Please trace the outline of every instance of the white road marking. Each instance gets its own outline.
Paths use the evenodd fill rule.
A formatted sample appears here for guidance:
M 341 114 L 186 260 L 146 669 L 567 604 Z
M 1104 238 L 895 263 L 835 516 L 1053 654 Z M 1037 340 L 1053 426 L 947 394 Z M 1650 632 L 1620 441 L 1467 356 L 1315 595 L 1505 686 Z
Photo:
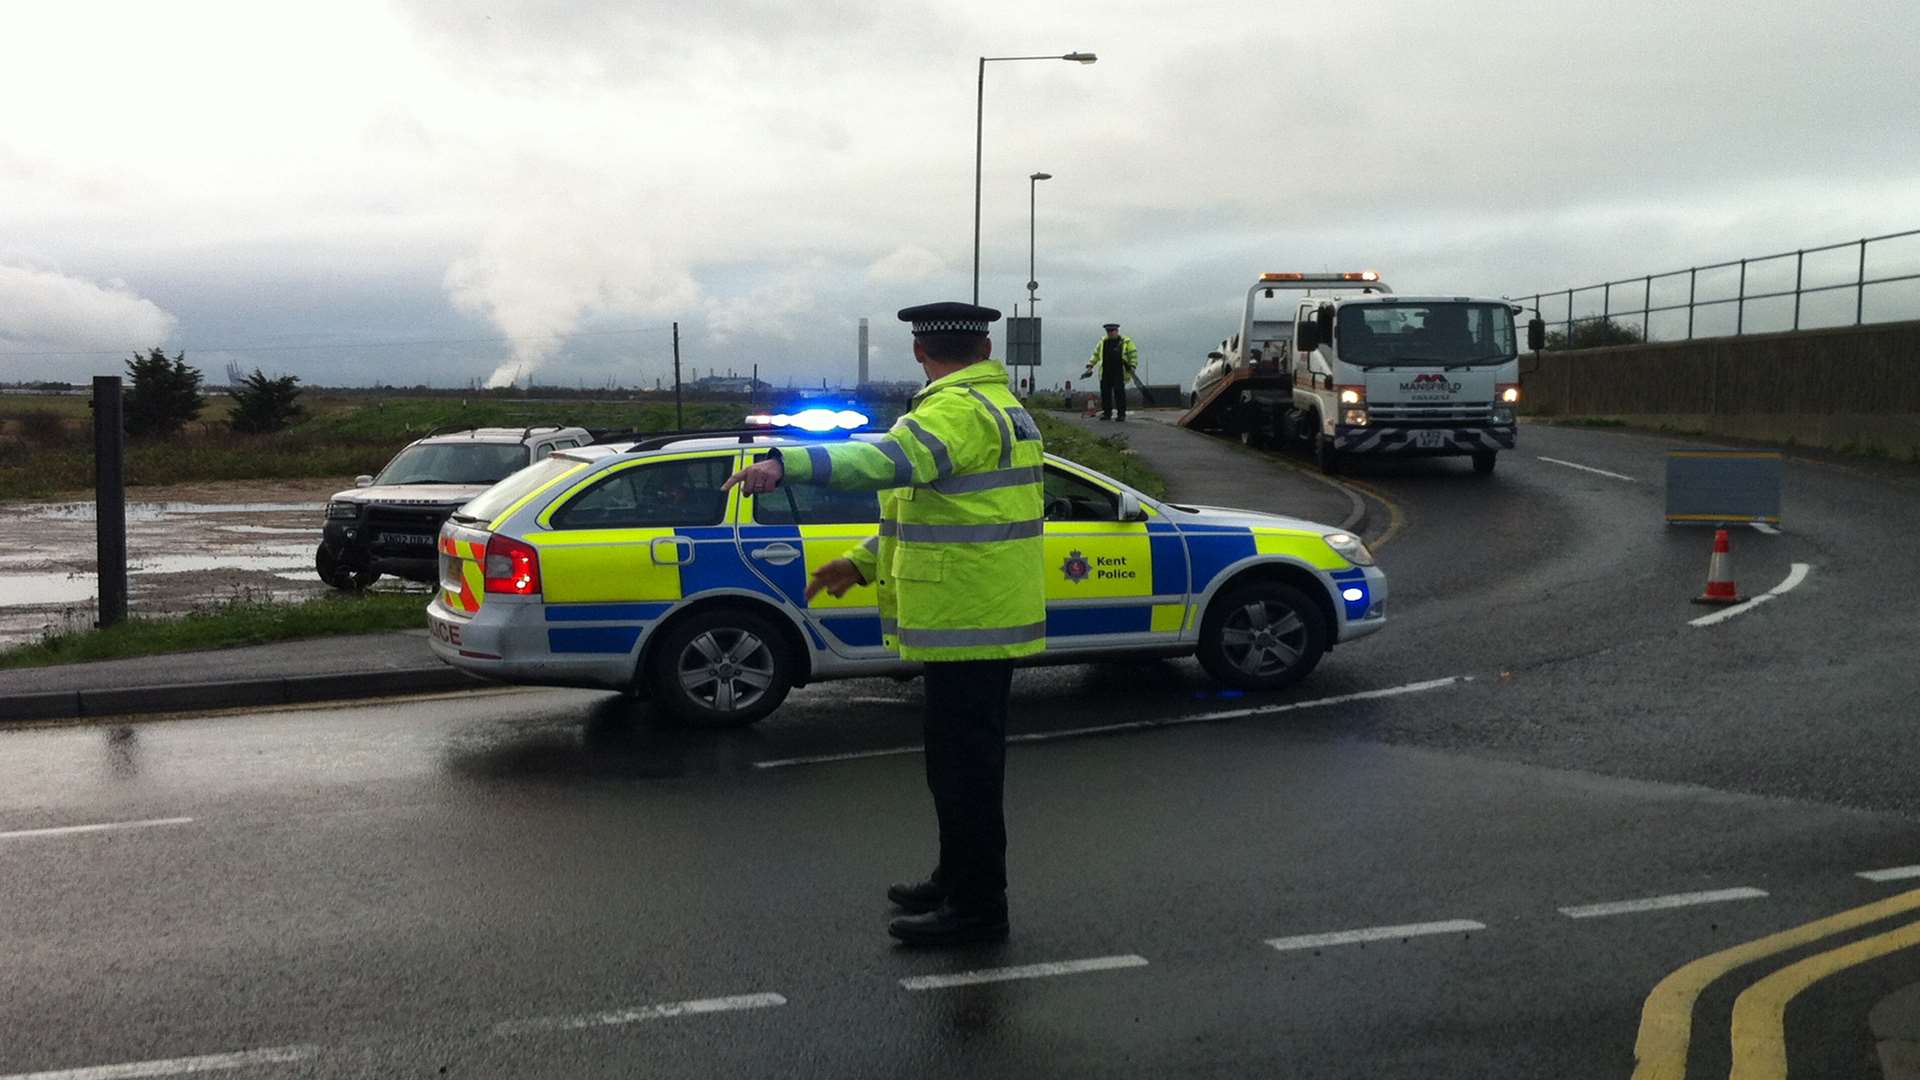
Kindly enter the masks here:
M 186 824 L 193 822 L 193 817 L 170 818 L 57 827 L 0 832 L 0 840 L 37 838 L 85 834 Z M 1 1076 L 0 1080 L 10 1080 Z
M 1920 878 L 1920 865 L 1915 865 L 1860 872 L 1856 876 L 1874 882 L 1885 882 Z
M 892 705 L 909 704 L 911 699 L 887 697 L 853 697 L 846 700 L 850 704 L 871 704 Z
M 1443 921 L 1380 927 L 1269 939 L 1266 943 L 1277 950 L 1288 951 L 1441 934 L 1470 932 L 1487 929 L 1482 923 L 1471 920 L 1448 920 Z
M 1332 706 L 1356 701 L 1386 698 L 1447 688 L 1472 680 L 1472 676 L 1451 676 L 1376 690 L 1364 691 L 1313 700 L 1221 711 L 1009 736 L 1007 743 L 1031 743 L 1102 734 L 1220 721 Z M 754 768 L 766 769 L 922 753 L 920 745 L 885 748 L 754 762 Z
M 1550 457 L 1540 456 L 1538 460 L 1626 482 L 1637 483 L 1637 479 L 1633 477 L 1589 466 Z
M 0 1080 L 121 1080 L 125 1078 L 161 1077 L 230 1070 L 260 1065 L 293 1063 L 311 1059 L 319 1054 L 321 1048 L 311 1045 L 297 1045 L 192 1057 L 154 1060 L 0 1076 Z
M 686 1016 L 784 1006 L 788 1001 L 778 993 L 749 994 L 643 1006 L 610 1012 L 507 1021 L 495 1025 L 492 1033 L 498 1037 L 542 1032 L 569 1031 L 597 1027 L 613 1026 Z
M 1810 564 L 1792 563 L 1788 577 L 1766 593 L 1754 597 L 1744 602 L 1689 621 L 1689 626 L 1700 627 L 1710 626 L 1745 612 L 1791 591 L 1803 582 L 1810 572 Z
M 901 986 L 910 991 L 919 991 L 1005 981 L 1040 978 L 1147 966 L 1149 961 L 1137 955 L 1119 955 L 1071 961 L 1043 963 L 1015 967 L 980 970 L 953 974 L 909 977 L 900 980 Z
M 1771 524 L 1764 522 L 1750 522 L 1749 525 L 1754 530 L 1767 535 L 1780 535 L 1780 530 Z
M 1574 919 L 1593 918 L 1731 901 L 1765 898 L 1768 894 L 1759 888 L 1737 887 L 1726 889 L 1688 893 L 1560 908 L 1561 914 Z

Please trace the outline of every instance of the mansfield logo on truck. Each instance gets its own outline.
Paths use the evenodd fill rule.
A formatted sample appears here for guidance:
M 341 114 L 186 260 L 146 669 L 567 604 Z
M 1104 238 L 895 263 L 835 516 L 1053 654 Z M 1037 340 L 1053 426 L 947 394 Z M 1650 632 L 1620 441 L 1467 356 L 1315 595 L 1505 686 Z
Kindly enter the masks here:
M 1462 383 L 1450 381 L 1446 375 L 1438 373 L 1424 373 L 1413 376 L 1411 381 L 1400 383 L 1401 391 L 1416 393 L 1423 392 L 1453 394 L 1459 393 L 1462 387 Z

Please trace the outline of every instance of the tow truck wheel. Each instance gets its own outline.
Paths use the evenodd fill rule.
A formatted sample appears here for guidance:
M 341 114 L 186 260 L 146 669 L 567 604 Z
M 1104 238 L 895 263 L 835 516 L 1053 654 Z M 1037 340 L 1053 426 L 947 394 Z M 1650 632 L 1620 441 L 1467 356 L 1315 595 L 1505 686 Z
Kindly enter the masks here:
M 1342 467 L 1342 459 L 1339 451 L 1334 448 L 1333 439 L 1325 434 L 1316 416 L 1314 420 L 1313 453 L 1315 463 L 1322 472 L 1331 475 L 1338 474 Z
M 1328 647 L 1329 632 L 1325 615 L 1300 590 L 1277 581 L 1256 581 L 1232 590 L 1209 606 L 1201 628 L 1196 655 L 1204 668 L 1218 681 L 1241 690 L 1275 690 L 1295 683 L 1313 670 Z
M 1472 454 L 1472 466 L 1475 473 L 1482 475 L 1489 475 L 1493 473 L 1496 464 L 1497 452 L 1493 451 L 1479 451 Z
M 317 574 L 323 582 L 341 591 L 357 591 L 364 590 L 380 578 L 380 573 L 370 570 L 356 571 L 340 561 L 332 548 L 323 544 L 317 548 L 315 560 Z
M 719 728 L 753 725 L 780 705 L 792 686 L 791 662 L 777 627 L 764 617 L 747 610 L 723 607 L 697 611 L 668 627 L 662 640 L 652 651 L 650 665 L 653 700 L 672 718 L 690 727 Z

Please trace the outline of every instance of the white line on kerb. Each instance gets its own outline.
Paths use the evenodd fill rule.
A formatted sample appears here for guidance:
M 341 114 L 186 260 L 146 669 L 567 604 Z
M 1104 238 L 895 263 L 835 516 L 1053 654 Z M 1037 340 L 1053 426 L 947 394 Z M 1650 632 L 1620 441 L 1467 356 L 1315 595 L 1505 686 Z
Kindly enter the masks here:
M 1688 893 L 1560 908 L 1561 914 L 1574 919 L 1601 917 L 1740 900 L 1765 898 L 1768 894 L 1759 888 L 1737 887 L 1727 889 Z
M 1021 734 L 1007 737 L 1007 743 L 1032 743 L 1103 734 L 1220 721 L 1325 707 L 1357 701 L 1393 697 L 1447 688 L 1472 680 L 1473 676 L 1451 676 L 1376 690 L 1364 691 L 1313 700 L 1206 713 L 1174 716 L 1106 725 Z M 902 746 L 869 750 L 753 762 L 755 768 L 768 769 L 922 753 L 921 746 Z
M 1856 876 L 1874 882 L 1885 882 L 1920 878 L 1920 865 L 1915 865 L 1860 872 Z
M 1744 602 L 1689 621 L 1689 626 L 1702 627 L 1713 625 L 1742 613 L 1791 591 L 1803 582 L 1810 572 L 1810 565 L 1805 563 L 1792 563 L 1788 577 L 1766 593 L 1754 597 Z
M 0 1080 L 122 1080 L 126 1078 L 160 1077 L 230 1070 L 259 1065 L 294 1063 L 312 1058 L 319 1054 L 321 1048 L 311 1045 L 297 1045 L 192 1057 L 156 1060 L 0 1076 Z
M 1780 530 L 1769 523 L 1756 521 L 1749 523 L 1751 528 L 1761 533 L 1768 535 L 1780 535 Z
M 900 985 L 911 992 L 1005 981 L 1040 978 L 1146 966 L 1149 962 L 1139 955 L 1121 955 L 1060 962 L 1042 963 L 1024 966 L 981 970 L 944 975 L 919 976 L 900 979 Z
M 1269 939 L 1266 943 L 1277 950 L 1290 951 L 1440 934 L 1472 932 L 1487 929 L 1482 923 L 1471 920 L 1448 920 L 1433 922 L 1379 927 Z
M 1637 479 L 1633 477 L 1593 467 L 1549 457 L 1539 456 L 1538 460 L 1626 482 L 1637 483 Z
M 185 824 L 193 822 L 193 817 L 173 818 L 68 826 L 0 832 L 0 840 L 37 838 L 84 834 Z M 1 1076 L 0 1080 L 11 1080 Z
M 610 1012 L 506 1021 L 495 1025 L 492 1033 L 497 1036 L 508 1036 L 539 1032 L 568 1031 L 695 1015 L 784 1006 L 788 1001 L 778 993 L 748 994 L 642 1006 Z

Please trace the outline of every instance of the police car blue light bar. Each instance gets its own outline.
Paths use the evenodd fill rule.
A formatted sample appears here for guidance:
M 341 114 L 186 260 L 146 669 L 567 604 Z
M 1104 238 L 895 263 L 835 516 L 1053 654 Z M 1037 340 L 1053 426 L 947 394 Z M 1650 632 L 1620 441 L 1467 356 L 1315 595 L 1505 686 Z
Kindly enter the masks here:
M 836 410 L 824 408 L 810 408 L 791 414 L 755 414 L 745 417 L 745 423 L 754 426 L 793 427 L 812 433 L 827 433 L 840 430 L 856 430 L 869 424 L 869 417 L 854 410 Z

